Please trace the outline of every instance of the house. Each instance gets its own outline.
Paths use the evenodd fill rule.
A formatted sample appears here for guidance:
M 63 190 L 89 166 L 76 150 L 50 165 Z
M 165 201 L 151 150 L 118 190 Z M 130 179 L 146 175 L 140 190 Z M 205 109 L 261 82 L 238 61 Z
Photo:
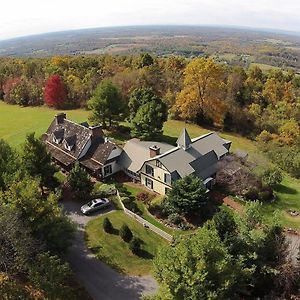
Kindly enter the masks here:
M 229 153 L 231 142 L 223 139 L 216 133 L 213 132 L 191 139 L 186 129 L 183 129 L 182 133 L 177 141 L 177 145 L 173 146 L 162 142 L 142 141 L 136 138 L 129 140 L 125 145 L 123 149 L 121 148 L 104 136 L 101 126 L 89 127 L 87 123 L 77 124 L 67 119 L 65 113 L 57 114 L 43 137 L 48 150 L 54 160 L 66 170 L 70 170 L 73 165 L 77 161 L 95 177 L 101 179 L 112 175 L 119 171 L 125 172 L 132 180 L 140 182 L 148 188 L 162 195 L 166 194 L 172 187 L 173 182 L 188 175 L 192 174 L 203 179 L 204 184 L 209 188 L 211 188 L 217 169 L 218 162 Z
M 164 195 L 172 188 L 172 183 L 176 180 L 192 174 L 201 178 L 208 188 L 211 188 L 217 169 L 217 165 L 220 160 L 229 153 L 231 142 L 223 139 L 216 133 L 212 132 L 193 139 L 191 139 L 186 129 L 183 129 L 182 133 L 178 139 L 176 147 L 164 143 L 152 142 L 147 142 L 136 139 L 129 140 L 126 144 L 118 162 L 126 174 L 135 180 L 139 181 L 144 185 L 155 192 Z
M 67 170 L 71 169 L 75 162 L 79 162 L 81 166 L 88 170 L 93 176 L 100 179 L 110 176 L 120 170 L 117 160 L 123 150 L 104 136 L 101 126 L 89 127 L 87 123 L 78 124 L 71 121 L 66 118 L 66 114 L 60 112 L 54 119 L 43 137 L 45 144 L 53 159 L 62 167 Z

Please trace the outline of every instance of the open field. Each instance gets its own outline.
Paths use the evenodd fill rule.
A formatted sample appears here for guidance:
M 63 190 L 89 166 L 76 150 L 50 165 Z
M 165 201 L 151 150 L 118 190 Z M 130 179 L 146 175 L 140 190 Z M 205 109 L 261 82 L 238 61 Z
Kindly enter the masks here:
M 29 107 L 23 108 L 18 106 L 8 105 L 0 101 L 0 138 L 7 140 L 12 146 L 17 146 L 24 142 L 26 134 L 35 131 L 37 135 L 41 135 L 46 130 L 53 118 L 59 111 L 53 110 L 46 107 Z M 286 214 L 286 210 L 291 209 L 295 209 L 300 211 L 300 180 L 294 179 L 287 175 L 282 183 L 276 191 L 278 198 L 276 202 L 263 206 L 262 210 L 267 218 L 272 218 L 272 213 L 275 209 L 279 209 L 279 217 L 284 226 L 300 229 L 300 218 L 293 218 Z M 174 120 L 170 120 L 165 123 L 163 140 L 165 141 L 174 144 L 182 129 L 186 127 L 192 138 L 211 131 L 196 125 L 190 124 Z M 268 160 L 264 156 L 260 154 L 254 142 L 250 140 L 233 133 L 221 133 L 221 136 L 232 141 L 232 150 L 234 151 L 238 149 L 246 151 L 250 154 L 251 158 L 255 160 L 258 165 L 263 164 Z M 87 120 L 89 112 L 82 110 L 71 110 L 66 112 L 68 117 L 73 120 L 79 122 Z M 147 215 L 145 212 L 145 217 L 147 220 Z
M 20 145 L 25 139 L 26 134 L 33 132 L 35 132 L 38 137 L 45 132 L 56 114 L 60 112 L 56 110 L 50 109 L 46 107 L 22 107 L 15 105 L 9 105 L 1 101 L 0 102 L 0 137 L 8 141 L 11 145 L 16 146 Z M 89 112 L 82 110 L 69 110 L 65 111 L 70 119 L 78 122 L 82 122 L 87 120 Z
M 142 225 L 126 215 L 123 211 L 118 210 L 106 216 L 111 220 L 114 230 L 112 234 L 105 233 L 102 226 L 105 215 L 95 219 L 89 222 L 86 227 L 86 239 L 88 247 L 94 252 L 97 257 L 109 265 L 121 272 L 130 275 L 144 275 L 151 274 L 153 266 L 153 259 L 155 256 L 159 247 L 166 244 L 167 242 L 155 233 L 148 229 L 143 227 Z M 128 247 L 128 243 L 124 242 L 118 234 L 121 227 L 125 222 L 132 231 L 134 236 L 142 240 L 141 251 L 139 256 L 132 254 Z

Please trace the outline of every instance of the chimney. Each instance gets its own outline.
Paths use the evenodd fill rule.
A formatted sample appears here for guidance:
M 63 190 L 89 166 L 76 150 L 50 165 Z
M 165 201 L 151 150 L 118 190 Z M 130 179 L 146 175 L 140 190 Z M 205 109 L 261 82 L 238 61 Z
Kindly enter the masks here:
M 89 129 L 91 133 L 92 138 L 93 140 L 100 137 L 104 137 L 103 136 L 102 126 L 100 125 L 91 127 L 90 125 Z
M 56 124 L 60 124 L 64 122 L 64 119 L 66 119 L 66 114 L 64 113 L 60 113 L 55 116 L 56 120 Z
M 152 158 L 160 154 L 160 148 L 158 146 L 154 145 L 149 148 L 150 150 L 150 158 Z

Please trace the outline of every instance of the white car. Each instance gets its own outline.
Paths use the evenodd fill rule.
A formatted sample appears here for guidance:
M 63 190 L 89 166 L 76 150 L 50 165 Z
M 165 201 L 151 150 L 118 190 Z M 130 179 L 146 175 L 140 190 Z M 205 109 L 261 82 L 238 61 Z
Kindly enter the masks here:
M 94 199 L 89 202 L 81 207 L 81 212 L 84 214 L 88 214 L 93 212 L 104 208 L 110 205 L 110 201 L 106 198 L 97 198 L 99 199 Z

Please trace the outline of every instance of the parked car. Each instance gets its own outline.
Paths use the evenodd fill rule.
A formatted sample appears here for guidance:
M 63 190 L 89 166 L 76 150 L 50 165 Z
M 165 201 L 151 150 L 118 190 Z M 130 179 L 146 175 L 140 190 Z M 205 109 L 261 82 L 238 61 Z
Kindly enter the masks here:
M 99 199 L 94 199 L 89 202 L 81 207 L 81 212 L 84 214 L 88 214 L 104 208 L 110 205 L 110 201 L 106 198 L 97 198 Z

